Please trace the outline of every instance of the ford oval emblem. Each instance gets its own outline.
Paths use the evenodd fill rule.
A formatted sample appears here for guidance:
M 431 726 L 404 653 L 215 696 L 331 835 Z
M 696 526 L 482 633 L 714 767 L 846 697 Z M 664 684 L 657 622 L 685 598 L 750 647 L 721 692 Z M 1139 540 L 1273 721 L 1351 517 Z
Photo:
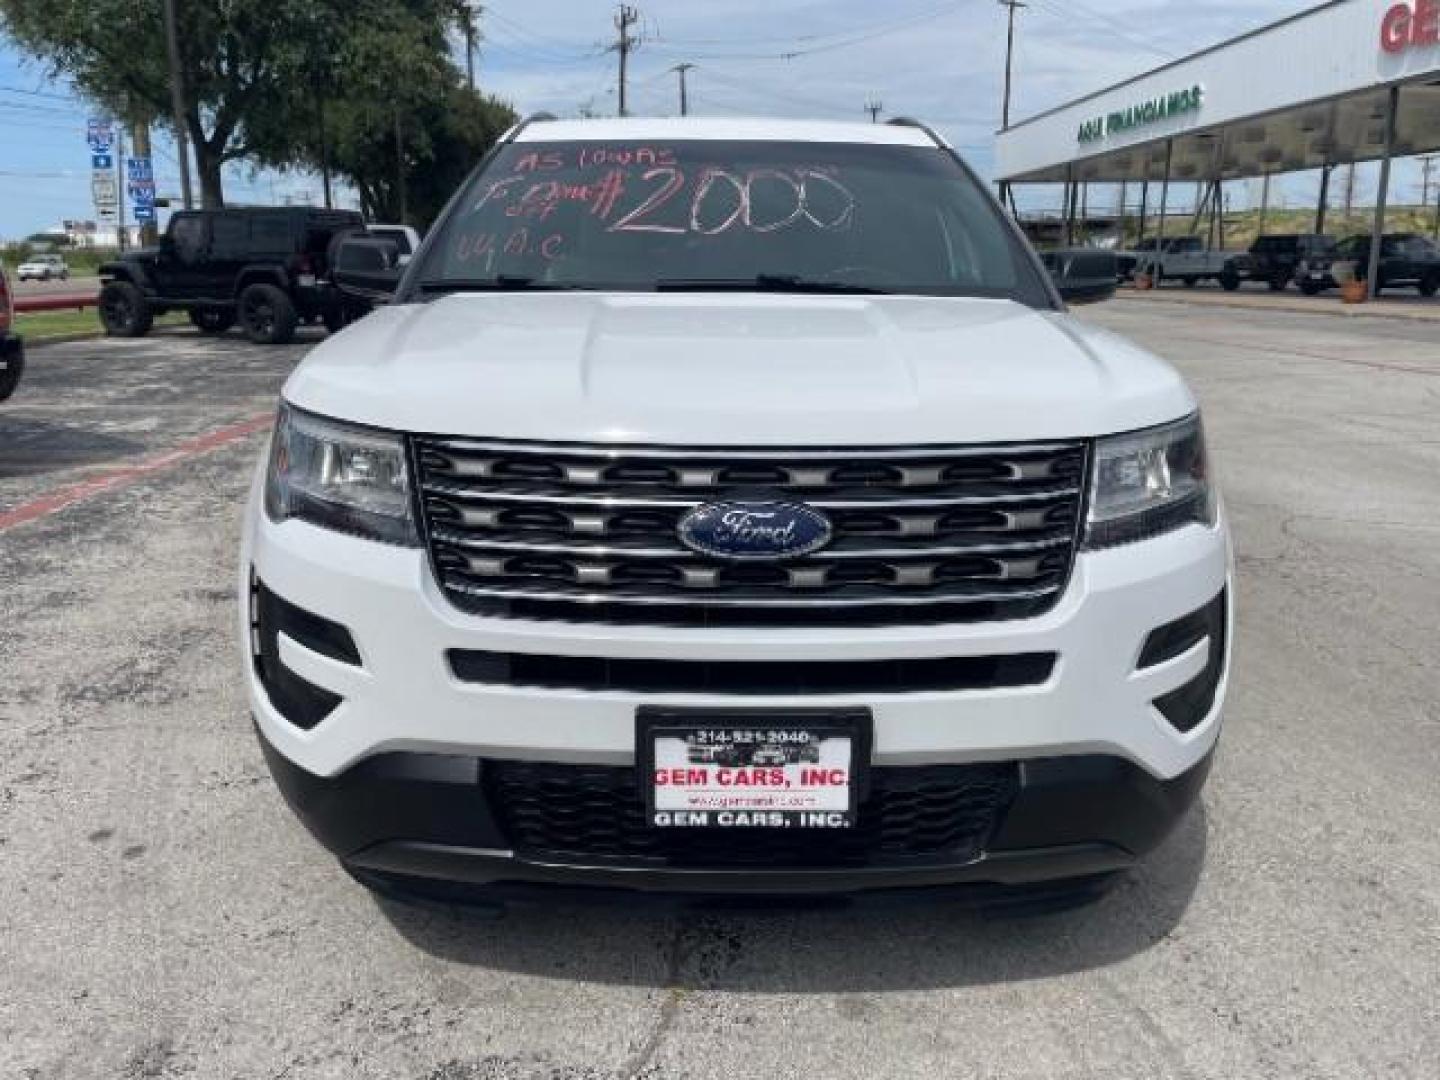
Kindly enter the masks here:
M 684 545 L 697 553 L 728 560 L 779 560 L 804 556 L 823 549 L 833 538 L 832 524 L 822 513 L 806 505 L 774 502 L 729 502 L 702 505 L 686 514 L 678 523 L 678 535 Z

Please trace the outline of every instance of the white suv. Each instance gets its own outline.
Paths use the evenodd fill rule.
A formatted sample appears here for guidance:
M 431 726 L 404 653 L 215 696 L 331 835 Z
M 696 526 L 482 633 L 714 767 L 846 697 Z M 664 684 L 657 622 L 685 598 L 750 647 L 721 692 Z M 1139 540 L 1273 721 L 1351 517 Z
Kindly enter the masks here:
M 577 885 L 668 892 L 773 894 L 1104 879 L 1154 848 L 1198 795 L 1219 734 L 1230 638 L 1230 547 L 1193 396 L 1171 367 L 1131 343 L 1072 319 L 1036 256 L 968 168 L 922 126 L 639 119 L 530 122 L 507 134 L 442 214 L 385 307 L 313 350 L 289 380 L 245 524 L 242 575 L 246 680 L 266 759 L 291 806 L 355 876 L 372 887 L 480 892 Z M 396 274 L 382 258 L 367 285 Z

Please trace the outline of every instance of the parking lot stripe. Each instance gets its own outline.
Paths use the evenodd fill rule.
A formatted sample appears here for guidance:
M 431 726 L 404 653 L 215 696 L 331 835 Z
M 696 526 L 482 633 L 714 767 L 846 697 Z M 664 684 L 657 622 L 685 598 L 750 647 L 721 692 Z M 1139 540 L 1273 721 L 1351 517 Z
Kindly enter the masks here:
M 273 423 L 274 414 L 268 412 L 187 440 L 164 452 L 131 465 L 113 469 L 72 485 L 64 487 L 6 511 L 0 511 L 0 532 L 46 517 L 98 495 L 126 487 L 148 476 L 241 440 L 267 428 Z

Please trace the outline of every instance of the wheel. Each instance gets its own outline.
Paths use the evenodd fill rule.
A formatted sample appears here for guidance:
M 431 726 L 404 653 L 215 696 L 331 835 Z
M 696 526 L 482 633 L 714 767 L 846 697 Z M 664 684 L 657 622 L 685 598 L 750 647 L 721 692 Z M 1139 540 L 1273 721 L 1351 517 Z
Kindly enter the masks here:
M 346 305 L 337 303 L 326 308 L 321 315 L 326 330 L 330 333 L 337 333 L 353 321 L 349 311 Z
M 1241 282 L 1238 272 L 1232 268 L 1226 268 L 1219 277 L 1219 282 L 1222 288 L 1226 291 L 1233 292 L 1239 289 Z
M 210 335 L 221 335 L 235 325 L 236 317 L 234 310 L 222 308 L 202 308 L 189 311 L 189 319 L 195 327 L 203 333 Z
M 1278 292 L 1283 291 L 1288 287 L 1289 281 L 1289 276 L 1284 270 L 1275 270 L 1268 280 L 1269 288 L 1273 291 Z
M 153 323 L 153 313 L 142 291 L 131 282 L 117 281 L 105 285 L 100 292 L 98 303 L 100 321 L 107 334 L 116 337 L 138 337 L 147 334 Z
M 1429 274 L 1422 279 L 1417 286 L 1418 292 L 1425 297 L 1434 297 L 1440 290 L 1440 274 Z
M 64 281 L 68 280 L 69 274 L 68 270 L 63 270 L 60 274 L 60 280 Z
M 1299 286 L 1301 292 L 1307 296 L 1315 296 L 1324 291 L 1325 287 L 1321 282 L 1307 280 L 1301 282 Z
M 1184 286 L 1188 288 L 1192 288 L 1196 287 L 1199 281 L 1199 277 L 1192 275 L 1187 275 L 1182 278 Z
M 294 305 L 284 291 L 271 284 L 252 284 L 241 292 L 238 303 L 239 322 L 248 339 L 257 344 L 285 344 L 292 340 L 298 323 L 298 318 Z
M 23 355 L 16 353 L 0 371 L 0 402 L 3 402 L 12 396 L 18 386 L 24 367 Z

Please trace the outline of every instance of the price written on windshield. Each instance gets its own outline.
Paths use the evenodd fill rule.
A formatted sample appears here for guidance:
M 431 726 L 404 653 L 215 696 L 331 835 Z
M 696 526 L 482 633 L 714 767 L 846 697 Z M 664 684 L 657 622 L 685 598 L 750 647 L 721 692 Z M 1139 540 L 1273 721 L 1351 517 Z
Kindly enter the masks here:
M 818 165 L 781 168 L 730 169 L 713 166 L 686 167 L 669 148 L 631 147 L 623 148 L 585 147 L 572 165 L 563 151 L 541 151 L 521 156 L 511 174 L 485 185 L 471 209 L 472 214 L 499 217 L 512 223 L 510 227 L 458 233 L 453 254 L 462 263 L 478 259 L 491 263 L 495 253 L 555 259 L 565 251 L 568 234 L 592 221 L 608 232 L 713 237 L 737 230 L 761 235 L 796 228 L 843 232 L 854 224 L 856 199 L 832 166 Z

